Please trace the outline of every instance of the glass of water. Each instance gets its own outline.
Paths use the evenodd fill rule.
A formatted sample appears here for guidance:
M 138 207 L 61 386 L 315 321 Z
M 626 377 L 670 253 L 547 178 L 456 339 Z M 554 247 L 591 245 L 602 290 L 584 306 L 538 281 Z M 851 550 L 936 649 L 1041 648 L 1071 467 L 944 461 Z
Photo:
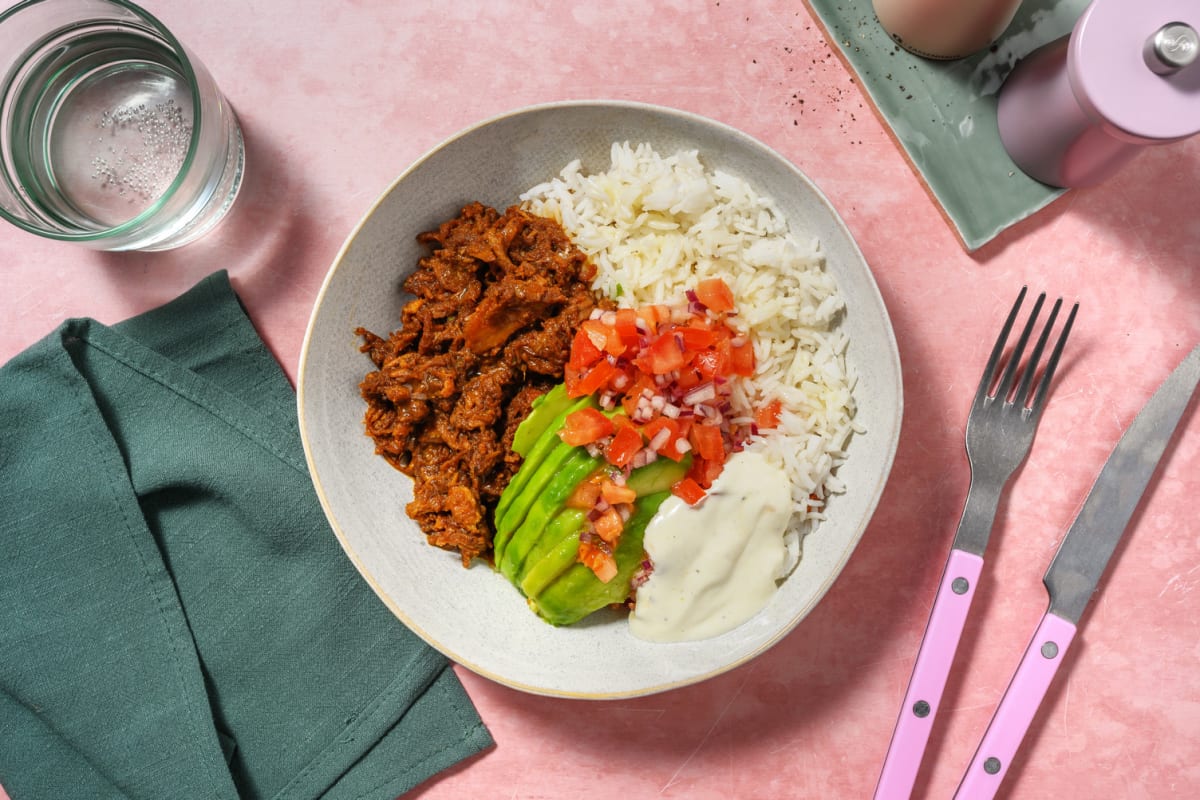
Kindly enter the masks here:
M 186 244 L 212 229 L 229 211 L 242 181 L 244 158 L 242 137 L 234 112 L 203 65 L 153 16 L 126 0 L 27 0 L 0 14 L 0 216 L 32 233 L 101 250 L 163 250 Z

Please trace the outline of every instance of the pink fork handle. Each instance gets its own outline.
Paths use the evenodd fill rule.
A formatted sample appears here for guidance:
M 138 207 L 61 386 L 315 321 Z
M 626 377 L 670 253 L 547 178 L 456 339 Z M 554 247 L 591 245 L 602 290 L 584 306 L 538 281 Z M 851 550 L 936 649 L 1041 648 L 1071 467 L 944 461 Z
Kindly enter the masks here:
M 1021 743 L 1076 632 L 1075 624 L 1048 612 L 1040 623 L 960 785 L 955 796 L 961 800 L 975 800 L 991 798 L 995 795 Z
M 953 548 L 948 558 L 914 668 L 874 795 L 875 800 L 900 800 L 910 797 L 960 638 L 983 564 L 982 557 Z

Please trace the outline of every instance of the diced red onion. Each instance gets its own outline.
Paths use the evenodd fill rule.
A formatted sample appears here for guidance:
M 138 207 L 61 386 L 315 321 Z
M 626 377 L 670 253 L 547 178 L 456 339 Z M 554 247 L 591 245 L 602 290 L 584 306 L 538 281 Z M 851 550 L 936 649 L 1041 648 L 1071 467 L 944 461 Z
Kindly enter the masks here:
M 668 428 L 663 428 L 655 434 L 649 443 L 649 447 L 656 452 L 662 448 L 670 438 L 671 433 Z

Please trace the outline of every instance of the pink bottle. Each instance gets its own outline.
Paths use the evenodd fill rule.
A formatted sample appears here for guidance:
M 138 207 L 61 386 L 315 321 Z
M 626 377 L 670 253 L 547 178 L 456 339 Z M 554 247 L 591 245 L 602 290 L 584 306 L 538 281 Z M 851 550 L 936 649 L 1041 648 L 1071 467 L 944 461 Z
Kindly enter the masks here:
M 1119 170 L 1146 146 L 1180 141 L 1200 131 L 1200 0 L 1093 0 L 1070 34 L 1035 51 L 1017 65 L 1001 89 L 998 108 L 999 133 L 1007 153 L 1024 172 L 1043 183 L 1060 187 L 1084 187 L 1098 184 Z

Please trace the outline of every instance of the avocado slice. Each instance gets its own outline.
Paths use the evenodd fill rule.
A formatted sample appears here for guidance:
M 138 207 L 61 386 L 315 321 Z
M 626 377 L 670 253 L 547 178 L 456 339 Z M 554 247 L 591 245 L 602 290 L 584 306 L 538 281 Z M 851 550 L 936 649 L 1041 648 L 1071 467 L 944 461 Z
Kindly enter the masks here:
M 522 568 L 517 572 L 516 579 L 518 586 L 530 569 L 576 529 L 582 529 L 587 520 L 588 514 L 587 510 L 568 507 L 564 507 L 546 526 L 542 535 L 530 550 L 524 561 Z
M 527 597 L 536 597 L 553 581 L 578 561 L 579 540 L 583 527 L 581 523 L 534 562 L 532 553 L 527 561 L 532 563 L 521 578 L 519 588 Z
M 571 447 L 572 454 L 550 478 L 545 487 L 533 500 L 524 519 L 506 543 L 502 555 L 497 562 L 502 573 L 515 584 L 518 572 L 528 555 L 542 536 L 548 524 L 563 508 L 566 501 L 575 490 L 577 486 L 603 463 L 603 458 L 589 455 L 586 449 Z M 542 468 L 550 468 L 550 460 Z M 518 507 L 514 504 L 513 511 Z
M 528 446 L 526 454 L 513 449 L 524 456 L 522 465 L 501 494 L 493 518 L 496 523 L 498 537 L 500 528 L 509 509 L 514 500 L 523 494 L 527 485 L 548 456 L 554 453 L 556 447 L 564 445 L 558 433 L 564 426 L 566 417 L 573 412 L 589 406 L 598 405 L 591 396 L 569 402 L 567 406 L 552 417 L 542 416 L 536 419 L 532 413 L 519 427 L 514 437 L 514 444 L 523 427 L 530 426 L 525 439 L 533 437 L 533 443 Z M 535 434 L 535 426 L 544 422 L 545 426 Z M 565 387 L 562 394 L 565 398 Z
M 556 435 L 552 435 L 557 444 L 539 464 L 533 465 L 528 462 L 517 473 L 526 472 L 522 485 L 514 489 L 515 478 L 502 493 L 501 500 L 512 492 L 509 502 L 502 512 L 497 508 L 493 546 L 498 562 L 504 548 L 515 530 L 520 527 L 529 511 L 549 484 L 560 472 L 566 463 L 578 452 L 587 455 L 586 450 L 563 442 Z
M 524 458 L 543 431 L 550 427 L 553 420 L 575 402 L 567 396 L 565 384 L 557 384 L 544 394 L 535 399 L 532 403 L 530 412 L 518 427 L 514 434 L 512 449 Z
M 608 605 L 622 602 L 628 597 L 630 581 L 644 558 L 643 542 L 646 526 L 670 492 L 660 492 L 639 498 L 634 512 L 626 524 L 615 555 L 618 569 L 617 575 L 608 583 L 601 582 L 588 567 L 580 563 L 573 564 L 529 601 L 531 608 L 550 624 L 558 626 L 571 624 Z
M 652 462 L 636 469 L 632 470 L 626 482 L 626 486 L 634 490 L 639 497 L 669 491 L 674 484 L 686 476 L 691 467 L 692 457 L 689 452 L 678 462 L 668 458 L 659 458 Z

